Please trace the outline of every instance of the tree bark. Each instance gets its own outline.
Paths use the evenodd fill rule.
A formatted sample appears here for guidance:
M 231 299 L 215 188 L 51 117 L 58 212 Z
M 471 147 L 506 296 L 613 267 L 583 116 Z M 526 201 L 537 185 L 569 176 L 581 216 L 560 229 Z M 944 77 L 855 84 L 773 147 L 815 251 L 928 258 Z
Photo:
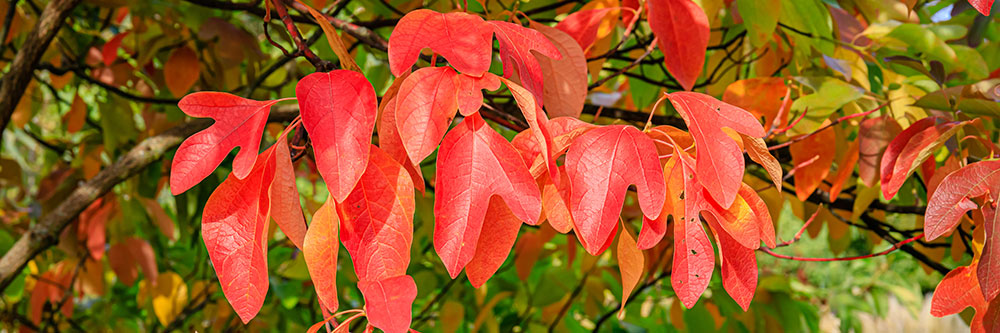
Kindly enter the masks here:
M 120 159 L 74 190 L 57 208 L 45 215 L 24 234 L 0 260 L 0 292 L 7 288 L 28 261 L 58 242 L 59 235 L 77 216 L 81 212 L 94 201 L 108 192 L 116 185 L 137 174 L 150 164 L 162 158 L 164 154 L 178 145 L 188 137 L 212 124 L 210 119 L 197 119 L 177 126 L 163 133 L 144 140 Z M 284 107 L 274 107 L 268 121 L 289 121 L 299 114 L 297 105 L 289 105 Z
M 0 142 L 2 142 L 2 133 L 8 124 L 15 108 L 31 80 L 35 65 L 59 30 L 66 17 L 70 12 L 81 0 L 52 0 L 44 9 L 33 30 L 29 34 L 22 47 L 14 58 L 9 71 L 0 82 Z

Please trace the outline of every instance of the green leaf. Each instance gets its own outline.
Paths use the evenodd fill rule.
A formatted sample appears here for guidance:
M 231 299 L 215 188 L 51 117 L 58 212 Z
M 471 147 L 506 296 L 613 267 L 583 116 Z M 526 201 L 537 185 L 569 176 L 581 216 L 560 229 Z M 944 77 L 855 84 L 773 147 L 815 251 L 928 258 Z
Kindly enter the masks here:
M 736 0 L 740 15 L 744 21 L 751 44 L 755 47 L 762 47 L 769 42 L 778 22 L 778 16 L 781 12 L 781 0 Z

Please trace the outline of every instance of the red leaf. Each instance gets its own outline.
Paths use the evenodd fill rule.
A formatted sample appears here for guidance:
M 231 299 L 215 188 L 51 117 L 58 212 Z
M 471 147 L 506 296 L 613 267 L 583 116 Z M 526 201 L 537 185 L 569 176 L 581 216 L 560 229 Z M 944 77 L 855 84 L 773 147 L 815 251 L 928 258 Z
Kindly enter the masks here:
M 566 17 L 556 25 L 556 28 L 564 32 L 573 38 L 584 51 L 588 49 L 595 43 L 600 25 L 611 10 L 618 10 L 618 8 L 599 8 L 597 9 L 583 10 L 572 13 Z
M 441 55 L 460 72 L 474 76 L 480 76 L 489 69 L 491 61 L 493 28 L 477 16 L 459 12 L 451 13 L 439 13 L 425 9 L 419 9 L 408 13 L 398 21 L 389 38 L 388 45 L 388 54 L 391 71 L 396 77 L 410 69 L 417 59 L 421 50 L 426 47 Z
M 709 215 L 704 217 L 713 228 L 720 253 L 721 273 L 723 285 L 726 291 L 743 310 L 747 311 L 754 295 L 758 280 L 757 264 L 755 254 L 756 248 L 747 248 L 734 239 L 724 230 L 720 230 L 718 222 L 713 216 Z
M 123 40 L 131 31 L 124 31 L 126 32 L 119 33 L 114 36 L 103 45 L 101 50 L 102 60 L 105 66 L 110 66 L 118 57 L 117 52 Z
M 417 294 L 417 288 L 413 279 L 408 274 L 376 281 L 358 281 L 358 287 L 364 296 L 365 302 L 365 311 L 371 325 L 388 333 L 400 333 L 407 332 L 412 318 L 412 304 Z
M 274 176 L 275 166 L 272 147 L 261 154 L 247 178 L 238 179 L 233 172 L 217 187 L 205 204 L 202 221 L 202 235 L 208 252 L 226 298 L 244 323 L 249 322 L 258 312 L 263 303 L 268 287 L 267 254 L 267 229 L 270 216 L 269 187 Z
M 77 238 L 85 242 L 85 244 L 92 259 L 99 260 L 103 257 L 106 239 L 106 230 L 107 222 L 111 219 L 116 207 L 116 202 L 111 194 L 93 201 L 84 211 L 80 213 L 77 229 Z
M 848 144 L 848 148 L 842 159 L 837 162 L 837 172 L 831 184 L 830 192 L 830 198 L 834 200 L 838 197 L 847 179 L 853 174 L 859 158 L 859 144 L 858 139 L 849 143 Z M 933 160 L 929 160 L 933 165 Z
M 665 56 L 665 63 L 668 70 L 677 80 L 685 90 L 691 90 L 702 71 L 709 39 L 710 31 L 708 19 L 704 12 L 697 4 L 690 0 L 651 0 L 647 2 L 648 20 L 651 29 L 657 38 L 659 48 Z
M 600 253 L 603 246 L 613 235 L 613 231 L 618 222 L 627 189 L 630 184 L 636 185 L 640 208 L 646 217 L 654 219 L 659 215 L 665 199 L 665 186 L 656 148 L 652 140 L 634 127 L 623 125 L 613 125 L 590 130 L 576 139 L 570 147 L 566 157 L 565 167 L 570 182 L 571 194 L 569 199 L 570 207 L 575 224 L 574 228 L 584 248 L 591 254 L 596 255 Z
M 501 84 L 498 76 L 488 72 L 479 77 L 475 77 L 464 74 L 455 75 L 455 83 L 457 91 L 457 106 L 463 116 L 467 116 L 478 111 L 481 108 L 483 99 L 482 89 L 486 89 L 492 91 L 499 89 Z
M 304 237 L 302 251 L 309 273 L 320 303 L 327 312 L 336 312 L 339 306 L 336 283 L 338 254 L 339 250 L 339 226 L 340 222 L 336 209 L 336 202 L 329 199 L 315 212 L 310 226 Z
M 372 145 L 367 168 L 356 188 L 339 206 L 342 220 L 340 234 L 341 240 L 351 256 L 359 280 L 368 281 L 377 281 L 405 274 L 409 262 L 413 228 L 412 222 L 415 207 L 413 185 L 410 177 L 400 164 L 379 148 Z
M 498 21 L 488 21 L 494 28 L 495 34 L 499 43 L 499 49 L 505 78 L 511 78 L 515 71 L 516 65 L 516 73 L 520 79 L 523 86 L 534 95 L 540 108 L 543 104 L 543 76 L 542 69 L 532 51 L 556 60 L 563 59 L 558 49 L 541 33 L 533 29 L 523 27 L 513 23 Z
M 294 169 L 288 147 L 286 135 L 281 134 L 274 145 L 273 157 L 275 162 L 275 173 L 273 181 L 270 186 L 271 214 L 275 221 L 282 231 L 292 242 L 297 248 L 302 249 L 304 237 L 307 231 L 299 198 L 299 194 L 296 183 Z
M 729 207 L 735 198 L 741 183 L 745 165 L 740 147 L 736 142 L 723 132 L 722 128 L 726 127 L 751 137 L 762 137 L 766 134 L 759 122 L 748 112 L 732 105 L 720 101 L 708 95 L 690 92 L 677 92 L 669 95 L 669 99 L 684 119 L 697 146 L 696 172 L 705 187 L 722 207 Z M 669 0 L 668 2 L 676 1 L 691 2 L 688 0 Z
M 509 255 L 513 247 L 522 223 L 520 219 L 515 216 L 499 196 L 494 196 L 489 199 L 489 204 L 474 256 L 466 267 L 466 273 L 471 284 L 476 288 L 482 286 L 501 266 Z
M 978 283 L 986 300 L 993 300 L 1000 292 L 1000 233 L 1000 215 L 995 207 L 990 204 L 985 204 L 982 209 L 985 220 L 985 241 L 977 270 Z M 991 190 L 996 191 L 996 186 Z
M 969 0 L 969 3 L 980 13 L 985 16 L 989 16 L 991 11 L 992 6 L 995 0 Z
M 177 195 L 191 188 L 213 172 L 234 147 L 241 147 L 233 162 L 233 173 L 239 180 L 247 177 L 256 161 L 262 133 L 271 107 L 278 100 L 260 101 L 245 99 L 231 94 L 216 92 L 196 92 L 188 95 L 181 99 L 177 106 L 187 115 L 195 117 L 208 117 L 216 120 L 212 126 L 189 137 L 179 147 L 172 162 L 170 180 L 172 194 Z
M 637 246 L 636 242 L 627 229 L 623 227 L 619 237 L 617 248 L 617 259 L 622 282 L 622 298 L 619 316 L 620 319 L 624 313 L 624 309 L 628 299 L 641 277 L 644 270 L 644 262 L 645 258 L 642 252 Z
M 300 80 L 296 87 L 296 94 L 299 103 L 302 121 L 311 139 L 319 172 L 323 177 L 331 194 L 339 202 L 343 201 L 355 186 L 364 171 L 368 159 L 370 142 L 377 115 L 377 101 L 373 87 L 361 73 L 347 70 L 336 70 L 326 73 L 313 73 Z
M 428 67 L 420 69 L 409 75 L 400 87 L 396 99 L 396 126 L 410 160 L 417 164 L 434 151 L 444 135 L 458 107 L 457 100 L 457 88 L 455 80 L 456 72 L 448 67 Z
M 933 316 L 939 317 L 959 313 L 967 307 L 972 307 L 976 310 L 976 314 L 973 318 L 970 325 L 973 332 L 981 332 L 983 319 L 986 312 L 987 304 L 982 294 L 976 276 L 976 261 L 972 265 L 955 268 L 940 281 L 933 294 L 930 312 Z
M 535 225 L 541 212 L 540 192 L 519 154 L 501 135 L 488 126 L 478 114 L 473 114 L 465 119 L 445 136 L 438 153 L 436 177 L 434 246 L 452 278 L 456 277 L 464 266 L 471 261 L 475 253 L 488 206 L 489 198 L 494 195 L 500 196 L 518 219 Z
M 880 167 L 881 187 L 884 198 L 889 199 L 893 198 L 899 189 L 916 168 L 923 162 L 961 127 L 966 122 L 951 122 L 935 125 L 937 117 L 929 117 L 916 122 L 902 132 L 891 141 L 882 157 Z
M 960 217 L 978 206 L 969 199 L 978 197 L 990 192 L 995 202 L 1000 191 L 1000 161 L 984 161 L 968 165 L 950 174 L 943 179 L 929 200 L 924 221 L 924 232 L 927 240 L 933 240 L 950 232 L 959 222 Z
M 756 217 L 757 227 L 759 234 L 760 241 L 764 242 L 767 247 L 774 248 L 776 245 L 776 239 L 774 225 L 767 206 L 765 202 L 761 199 L 756 190 L 744 183 L 741 187 L 738 195 L 743 198 L 747 203 Z
M 424 178 L 419 166 L 410 160 L 403 145 L 396 123 L 396 98 L 387 101 L 380 117 L 378 128 L 379 147 L 405 168 L 410 175 L 412 182 L 417 190 L 423 193 L 425 190 Z
M 877 117 L 864 120 L 859 126 L 858 132 L 859 150 L 858 177 L 869 187 L 873 187 L 880 180 L 879 169 L 883 153 L 892 139 L 898 135 L 902 130 L 898 123 L 893 119 L 889 117 Z
M 558 185 L 552 182 L 548 175 L 544 174 L 539 177 L 539 181 L 541 189 L 542 207 L 544 217 L 555 230 L 561 233 L 565 234 L 572 230 L 574 222 L 570 211 L 569 210 L 568 199 L 570 195 L 570 183 L 564 167 L 560 166 L 560 175 L 561 179 Z

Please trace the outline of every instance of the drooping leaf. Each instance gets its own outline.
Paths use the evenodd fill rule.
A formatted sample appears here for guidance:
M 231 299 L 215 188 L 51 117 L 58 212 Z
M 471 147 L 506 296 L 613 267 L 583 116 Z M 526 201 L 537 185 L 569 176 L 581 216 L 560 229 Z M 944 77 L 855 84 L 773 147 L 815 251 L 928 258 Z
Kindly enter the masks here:
M 411 320 L 412 304 L 417 295 L 417 288 L 413 278 L 408 275 L 402 275 L 375 281 L 359 281 L 358 286 L 364 296 L 366 314 L 371 325 L 388 333 L 404 333 L 408 331 Z
M 165 82 L 169 91 L 175 96 L 181 96 L 188 92 L 193 85 L 198 81 L 200 74 L 200 63 L 197 55 L 194 50 L 186 46 L 182 46 L 172 51 L 164 66 L 163 72 Z
M 458 108 L 457 99 L 456 72 L 448 67 L 428 67 L 419 69 L 406 78 L 397 93 L 395 114 L 396 126 L 410 160 L 414 163 L 418 163 L 431 154 L 435 150 L 448 128 Z
M 404 275 L 409 264 L 413 230 L 413 219 L 415 203 L 412 181 L 402 166 L 378 147 L 372 146 L 367 168 L 356 188 L 340 205 L 341 219 L 340 238 L 351 256 L 359 281 L 377 281 Z
M 568 149 L 565 165 L 570 183 L 571 193 L 569 200 L 570 208 L 575 224 L 574 229 L 586 251 L 594 255 L 599 254 L 606 242 L 614 236 L 612 232 L 617 224 L 628 186 L 632 184 L 636 185 L 640 208 L 646 217 L 653 219 L 658 217 L 665 198 L 665 184 L 656 149 L 652 140 L 634 127 L 623 125 L 612 125 L 591 130 L 577 138 Z
M 853 174 L 859 158 L 859 143 L 857 139 L 848 144 L 847 150 L 841 160 L 838 160 L 837 165 L 837 173 L 831 183 L 830 194 L 831 199 L 835 200 L 839 195 L 848 177 L 849 177 Z
M 1000 215 L 997 208 L 989 204 L 985 204 L 982 209 L 984 217 L 985 226 L 985 240 L 977 270 L 977 275 L 982 293 L 986 300 L 994 300 L 1000 292 Z M 994 185 L 992 191 L 999 190 L 998 186 Z
M 659 215 L 656 219 L 643 218 L 642 228 L 639 233 L 637 244 L 638 248 L 644 250 L 652 248 L 660 242 L 666 233 L 667 229 L 668 217 L 672 216 L 675 221 L 680 221 L 684 213 L 684 204 L 682 194 L 684 190 L 684 182 L 681 165 L 678 157 L 672 156 L 663 167 L 663 175 L 665 186 L 665 199 L 663 207 Z
M 829 173 L 834 159 L 835 145 L 837 139 L 836 132 L 832 126 L 792 144 L 789 148 L 794 166 L 794 176 L 796 195 L 799 200 L 804 201 L 816 190 Z
M 355 186 L 363 173 L 368 159 L 370 142 L 376 119 L 377 109 L 377 101 L 373 86 L 361 73 L 345 70 L 336 70 L 326 73 L 313 73 L 300 80 L 296 86 L 296 96 L 298 100 L 303 124 L 312 141 L 317 167 L 331 193 L 338 202 L 343 201 Z
M 657 38 L 659 47 L 663 54 L 666 66 L 671 75 L 675 78 L 685 90 L 691 90 L 694 86 L 703 69 L 710 32 L 708 18 L 703 10 L 694 2 L 690 0 L 647 0 L 648 19 L 651 29 Z
M 76 133 L 82 129 L 87 117 L 87 106 L 78 94 L 74 98 L 69 111 L 64 115 L 63 119 L 66 124 L 66 129 L 68 133 Z
M 959 222 L 960 217 L 970 210 L 977 208 L 977 204 L 969 199 L 982 196 L 989 192 L 993 200 L 997 202 L 997 197 L 1000 193 L 998 186 L 1000 182 L 1000 161 L 984 161 L 971 164 L 956 171 L 945 177 L 929 199 L 924 221 L 924 230 L 926 239 L 933 240 L 950 232 Z
M 539 53 L 535 53 L 544 77 L 543 97 L 546 102 L 545 109 L 550 117 L 570 116 L 578 118 L 582 112 L 588 92 L 586 58 L 582 49 L 565 33 L 555 28 L 532 22 L 531 27 L 540 32 L 548 38 L 562 55 L 562 59 L 556 60 Z
M 933 117 L 920 120 L 904 130 L 890 142 L 883 155 L 880 166 L 881 187 L 883 195 L 887 200 L 894 197 L 899 189 L 914 171 L 952 136 L 958 131 L 965 122 L 948 122 L 940 124 L 935 124 L 938 118 Z
M 273 155 L 275 168 L 273 181 L 270 185 L 270 192 L 271 214 L 275 221 L 282 231 L 292 242 L 297 248 L 302 249 L 304 239 L 306 232 L 306 226 L 299 198 L 299 193 L 296 185 L 294 167 L 292 163 L 286 136 L 281 134 L 274 145 Z
M 675 222 L 673 227 L 674 245 L 671 279 L 672 288 L 683 305 L 689 309 L 695 305 L 700 296 L 706 289 L 711 278 L 714 267 L 715 256 L 713 248 L 700 220 L 699 213 L 706 206 L 704 189 L 698 179 L 693 166 L 694 162 L 681 151 L 679 163 L 682 173 L 682 177 L 685 182 L 684 215 Z
M 105 250 L 106 234 L 107 224 L 116 210 L 117 202 L 111 194 L 94 201 L 83 211 L 79 214 L 77 229 L 77 239 L 83 241 L 91 257 L 95 260 L 100 260 L 103 256 Z
M 474 256 L 485 216 L 488 209 L 489 197 L 499 195 L 517 218 L 530 224 L 536 224 L 541 211 L 540 192 L 518 152 L 498 133 L 488 126 L 478 114 L 473 114 L 465 119 L 445 136 L 438 153 L 436 174 L 437 184 L 434 209 L 435 219 L 434 246 L 453 279 Z
M 739 133 L 758 138 L 765 136 L 764 129 L 752 115 L 744 110 L 704 94 L 691 92 L 677 92 L 667 95 L 671 102 L 685 120 L 697 146 L 696 172 L 703 185 L 717 202 L 724 207 L 731 205 L 739 189 L 744 169 L 744 163 L 741 150 L 736 142 L 721 129 L 727 127 Z
M 258 157 L 249 175 L 243 179 L 237 178 L 233 172 L 219 185 L 206 202 L 202 218 L 202 235 L 206 248 L 227 300 L 244 323 L 249 322 L 260 310 L 269 286 L 267 266 L 267 229 L 270 216 L 270 200 L 268 190 L 275 173 L 275 166 L 272 146 Z
M 499 196 L 494 196 L 489 199 L 489 203 L 473 259 L 466 265 L 466 273 L 473 287 L 480 288 L 500 268 L 509 255 L 517 237 L 522 221 L 515 216 Z
M 556 167 L 555 159 L 556 149 L 554 148 L 553 135 L 549 128 L 549 119 L 542 110 L 541 104 L 526 89 L 507 79 L 501 78 L 502 82 L 507 86 L 522 112 L 529 126 L 531 135 L 535 140 L 539 148 L 539 155 L 542 159 L 550 177 L 556 177 L 558 171 Z M 559 179 L 551 178 L 555 184 Z M 534 169 L 533 161 L 530 168 Z
M 500 55 L 503 65 L 504 77 L 509 79 L 516 73 L 524 87 L 533 94 L 540 108 L 544 103 L 544 93 L 543 82 L 544 78 L 542 68 L 533 52 L 558 61 L 563 58 L 556 46 L 540 32 L 530 28 L 526 28 L 513 23 L 498 21 L 488 21 L 492 25 L 499 44 Z
M 763 139 L 740 134 L 745 148 L 749 157 L 763 167 L 770 177 L 776 188 L 780 190 L 783 178 L 783 170 L 780 164 L 775 157 L 771 155 Z
M 756 249 L 743 246 L 724 231 L 719 228 L 713 228 L 720 254 L 721 272 L 723 285 L 726 291 L 743 310 L 747 311 L 752 300 L 757 286 L 758 274 L 755 254 Z M 705 219 L 709 221 L 709 225 L 718 226 L 718 221 L 710 215 L 706 215 Z
M 185 192 L 213 172 L 234 147 L 241 147 L 233 163 L 233 173 L 239 180 L 247 177 L 255 163 L 262 133 L 271 107 L 278 100 L 260 101 L 245 99 L 231 94 L 216 92 L 199 92 L 185 96 L 178 104 L 179 108 L 189 116 L 214 118 L 215 122 L 212 126 L 189 137 L 179 146 L 172 162 L 170 180 L 171 192 L 175 195 Z
M 543 214 L 550 225 L 557 231 L 565 234 L 572 230 L 574 224 L 571 212 L 569 211 L 568 199 L 570 195 L 570 183 L 564 167 L 559 167 L 561 179 L 557 186 L 546 173 L 538 177 L 541 188 Z
M 642 252 L 637 246 L 635 240 L 628 230 L 623 227 L 619 237 L 618 245 L 616 251 L 618 264 L 622 282 L 622 297 L 621 306 L 619 310 L 619 318 L 624 314 L 624 309 L 628 299 L 641 277 L 644 270 L 644 262 L 645 258 Z
M 156 283 L 149 288 L 149 296 L 152 300 L 153 311 L 161 325 L 168 325 L 184 311 L 189 299 L 188 287 L 183 278 L 175 272 L 170 271 L 159 275 Z
M 101 50 L 102 60 L 105 66 L 111 66 L 118 57 L 117 52 L 120 47 L 123 40 L 131 31 L 125 31 L 115 35 L 103 45 Z
M 304 237 L 302 251 L 311 280 L 315 288 L 319 301 L 325 310 L 329 312 L 336 312 L 339 306 L 336 283 L 338 250 L 339 246 L 339 228 L 340 220 L 337 214 L 335 201 L 328 199 L 313 216 L 312 222 Z
M 379 147 L 400 164 L 407 170 L 416 189 L 421 192 L 425 190 L 424 178 L 418 164 L 411 161 L 405 149 L 396 124 L 396 111 L 397 107 L 395 98 L 389 97 L 393 99 L 386 101 L 386 105 L 381 114 L 378 126 Z
M 439 13 L 425 9 L 419 9 L 408 13 L 398 21 L 388 40 L 388 55 L 391 71 L 395 77 L 410 69 L 417 59 L 421 50 L 426 47 L 441 55 L 461 73 L 479 77 L 489 69 L 491 61 L 493 28 L 478 16 L 460 12 L 448 13 Z
M 902 129 L 896 121 L 890 117 L 876 117 L 862 121 L 858 129 L 859 154 L 858 171 L 858 176 L 866 186 L 871 187 L 875 185 L 880 179 L 879 170 L 883 153 L 893 138 L 897 136 Z

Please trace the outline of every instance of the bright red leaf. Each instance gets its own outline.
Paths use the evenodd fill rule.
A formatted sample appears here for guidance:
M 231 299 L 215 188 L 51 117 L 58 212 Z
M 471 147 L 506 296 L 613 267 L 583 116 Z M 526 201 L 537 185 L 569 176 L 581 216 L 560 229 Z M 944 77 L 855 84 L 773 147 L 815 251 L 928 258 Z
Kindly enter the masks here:
M 599 8 L 574 12 L 567 16 L 554 27 L 564 32 L 573 38 L 578 44 L 585 51 L 593 45 L 597 38 L 598 30 L 601 24 L 610 11 L 615 10 L 619 8 Z
M 991 11 L 992 6 L 995 0 L 969 0 L 969 3 L 980 13 L 985 16 L 989 16 Z
M 686 122 L 697 147 L 696 172 L 703 185 L 717 202 L 724 207 L 730 206 L 735 198 L 741 184 L 745 165 L 740 146 L 721 129 L 726 127 L 751 137 L 763 137 L 765 133 L 763 127 L 749 112 L 704 94 L 691 92 L 677 92 L 669 95 L 670 100 Z M 690 2 L 689 0 L 669 0 L 668 2 L 677 1 Z
M 743 310 L 747 311 L 754 295 L 758 279 L 757 264 L 755 254 L 757 248 L 748 248 L 742 245 L 734 239 L 726 232 L 718 227 L 718 221 L 708 214 L 705 218 L 713 228 L 714 233 L 720 252 L 721 273 L 723 285 L 726 291 Z
M 425 9 L 419 9 L 408 13 L 398 21 L 389 38 L 388 45 L 388 55 L 391 71 L 395 76 L 399 76 L 410 68 L 416 62 L 421 50 L 426 47 L 446 58 L 450 64 L 462 73 L 474 76 L 480 76 L 489 69 L 491 61 L 493 28 L 478 16 L 460 12 L 450 13 L 439 13 Z
M 403 333 L 408 331 L 412 317 L 412 304 L 417 295 L 417 289 L 413 278 L 407 274 L 376 281 L 358 281 L 358 287 L 364 296 L 365 302 L 365 312 L 371 325 L 388 333 Z
M 682 171 L 682 179 L 684 179 L 684 215 L 679 218 L 675 218 L 673 262 L 671 277 L 672 287 L 684 306 L 689 309 L 694 306 L 702 293 L 706 290 L 714 269 L 715 254 L 710 241 L 701 223 L 700 212 L 711 206 L 707 201 L 707 193 L 694 169 L 695 162 L 684 151 L 678 151 L 677 155 Z
M 960 222 L 960 217 L 970 210 L 977 208 L 976 204 L 969 199 L 991 193 L 994 202 L 1000 194 L 1000 161 L 984 161 L 968 165 L 952 173 L 945 177 L 929 199 L 924 221 L 924 232 L 927 240 L 933 240 L 950 232 Z
M 558 60 L 563 58 L 558 49 L 541 32 L 512 23 L 499 21 L 488 21 L 494 28 L 495 34 L 499 43 L 500 56 L 503 64 L 504 77 L 510 78 L 516 73 L 520 79 L 522 85 L 533 94 L 539 106 L 544 105 L 543 72 L 535 56 L 532 52 L 536 52 L 549 58 Z
M 313 73 L 300 80 L 296 87 L 296 94 L 299 104 L 303 124 L 310 136 L 314 150 L 317 167 L 324 179 L 331 194 L 338 202 L 343 201 L 355 186 L 363 173 L 368 159 L 370 142 L 377 115 L 377 102 L 374 88 L 362 74 L 347 70 L 335 70 L 327 73 Z
M 558 172 L 555 161 L 555 151 L 553 147 L 553 136 L 549 128 L 549 119 L 542 110 L 541 106 L 533 96 L 526 89 L 507 79 L 500 79 L 506 84 L 512 95 L 515 99 L 525 118 L 531 132 L 531 136 L 535 139 L 537 146 L 545 149 L 539 149 L 539 156 L 541 156 L 545 166 L 548 170 L 550 177 L 556 177 Z M 559 180 L 551 178 L 555 183 Z M 533 160 L 530 164 L 533 166 Z
M 189 137 L 179 146 L 172 162 L 170 180 L 171 192 L 175 195 L 185 192 L 211 174 L 234 147 L 241 147 L 233 163 L 233 174 L 239 179 L 245 178 L 255 164 L 262 134 L 270 109 L 279 100 L 260 101 L 252 100 L 221 92 L 198 92 L 185 96 L 178 104 L 179 108 L 188 115 L 194 117 L 207 117 L 216 120 L 212 126 Z
M 118 57 L 117 52 L 120 47 L 123 40 L 131 31 L 126 31 L 117 34 L 114 36 L 103 45 L 101 52 L 102 56 L 102 60 L 105 66 L 111 66 Z
M 339 247 L 339 226 L 340 222 L 336 209 L 336 201 L 328 200 L 315 212 L 310 226 L 304 237 L 302 251 L 306 265 L 320 303 L 327 312 L 336 312 L 339 306 L 336 283 L 338 253 Z
M 570 209 L 575 222 L 574 229 L 587 252 L 596 256 L 612 236 L 618 221 L 629 184 L 636 185 L 640 208 L 646 217 L 654 219 L 659 215 L 665 199 L 665 186 L 656 148 L 652 140 L 635 127 L 623 125 L 612 125 L 591 130 L 580 136 L 572 143 L 567 154 L 565 165 L 570 183 L 571 195 L 569 199 Z
M 378 127 L 379 134 L 378 135 L 380 148 L 405 168 L 410 175 L 413 183 L 416 189 L 421 192 L 425 192 L 425 187 L 423 174 L 420 169 L 419 165 L 411 161 L 405 149 L 396 124 L 396 104 L 395 97 L 388 101 L 380 116 Z
M 690 0 L 648 0 L 647 5 L 648 21 L 651 29 L 658 40 L 658 45 L 664 56 L 666 66 L 671 75 L 678 81 L 685 90 L 691 90 L 703 69 L 710 32 L 708 18 L 703 10 L 694 2 Z
M 972 332 L 982 332 L 983 319 L 987 307 L 987 303 L 983 296 L 976 278 L 976 261 L 972 265 L 955 268 L 940 281 L 934 291 L 930 310 L 930 314 L 939 317 L 958 313 L 968 307 L 973 307 L 976 313 L 970 324 Z
M 368 281 L 376 281 L 404 275 L 409 263 L 413 229 L 412 219 L 415 207 L 413 185 L 409 175 L 400 164 L 379 148 L 372 145 L 368 167 L 355 190 L 340 204 L 341 220 L 340 238 L 350 254 L 359 280 Z
M 518 153 L 508 141 L 487 125 L 477 113 L 465 119 L 444 137 L 437 159 L 435 205 L 435 225 L 434 242 L 435 248 L 453 279 L 474 257 L 491 195 L 499 195 L 517 218 L 531 224 L 536 224 L 541 211 L 540 193 L 536 184 Z
M 986 300 L 994 300 L 1000 292 L 1000 233 L 1000 215 L 995 207 L 990 204 L 983 205 L 983 212 L 985 223 L 985 240 L 977 270 L 977 275 L 982 293 Z M 995 185 L 993 191 L 998 189 Z
M 267 266 L 267 230 L 270 217 L 270 200 L 268 190 L 275 173 L 275 165 L 273 157 L 274 147 L 265 151 L 256 161 L 249 175 L 241 180 L 232 173 L 214 191 L 205 204 L 202 220 L 202 235 L 210 258 L 226 298 L 244 323 L 249 322 L 260 310 L 269 286 Z
M 438 146 L 458 108 L 457 99 L 457 88 L 455 80 L 456 72 L 448 67 L 428 67 L 420 69 L 409 75 L 400 87 L 396 99 L 396 127 L 406 151 L 411 161 L 418 163 L 431 154 Z
M 880 167 L 881 187 L 884 198 L 889 199 L 893 198 L 899 189 L 910 175 L 948 139 L 966 122 L 949 122 L 935 125 L 938 117 L 929 117 L 912 124 L 892 140 L 882 156 Z

